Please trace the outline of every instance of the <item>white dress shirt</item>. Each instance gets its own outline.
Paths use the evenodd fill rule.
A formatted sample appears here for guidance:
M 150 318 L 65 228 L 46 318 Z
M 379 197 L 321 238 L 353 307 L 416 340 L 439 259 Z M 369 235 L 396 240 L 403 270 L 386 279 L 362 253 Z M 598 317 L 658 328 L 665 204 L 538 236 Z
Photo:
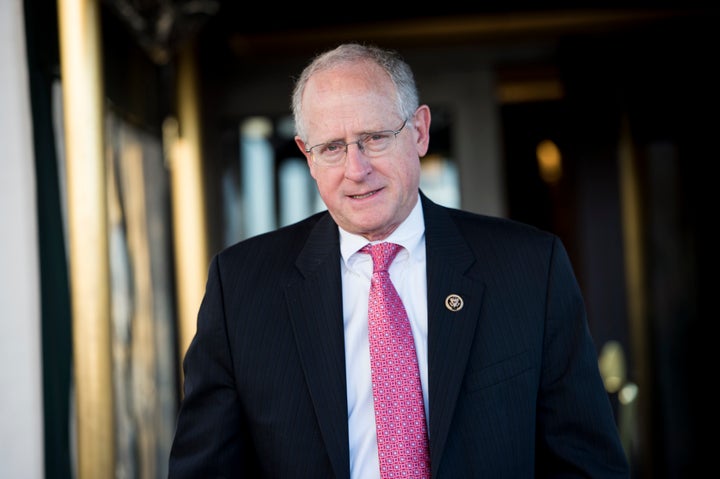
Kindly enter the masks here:
M 368 301 L 372 268 L 371 255 L 357 252 L 369 242 L 361 236 L 352 234 L 340 228 L 340 239 L 341 261 L 347 385 L 350 466 L 350 478 L 355 479 L 380 478 L 371 378 L 368 336 Z M 400 244 L 402 248 L 390 266 L 389 273 L 408 314 L 416 347 L 421 378 L 427 425 L 429 425 L 427 335 L 427 292 L 424 223 L 420 198 L 408 217 L 385 241 Z

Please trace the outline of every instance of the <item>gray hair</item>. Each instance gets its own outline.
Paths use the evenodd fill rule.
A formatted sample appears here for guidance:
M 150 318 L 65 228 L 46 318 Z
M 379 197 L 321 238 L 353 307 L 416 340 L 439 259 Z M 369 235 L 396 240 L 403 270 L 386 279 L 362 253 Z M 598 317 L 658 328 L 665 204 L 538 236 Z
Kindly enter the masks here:
M 365 61 L 370 61 L 378 65 L 388 74 L 396 89 L 396 109 L 403 119 L 410 119 L 417 109 L 419 105 L 418 93 L 413 73 L 409 65 L 395 51 L 383 49 L 375 46 L 352 43 L 346 43 L 316 56 L 313 60 L 302 72 L 295 84 L 291 99 L 291 106 L 297 135 L 305 141 L 307 133 L 302 113 L 302 97 L 308 81 L 314 74 L 345 63 L 353 63 Z

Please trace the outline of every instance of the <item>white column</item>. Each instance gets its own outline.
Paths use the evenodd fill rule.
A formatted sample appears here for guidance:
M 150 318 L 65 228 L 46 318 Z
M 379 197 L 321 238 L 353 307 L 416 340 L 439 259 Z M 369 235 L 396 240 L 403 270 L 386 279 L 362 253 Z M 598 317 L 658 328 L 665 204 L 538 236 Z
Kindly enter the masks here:
M 312 194 L 315 184 L 311 177 L 305 160 L 300 158 L 289 158 L 284 160 L 280 168 L 279 177 L 280 217 L 280 226 L 284 226 L 298 221 L 308 216 L 315 211 L 313 202 L 314 198 Z
M 0 173 L 0 224 L 3 230 L 0 236 L 0 364 L 4 365 L 0 373 L 0 381 L 7 388 L 0 402 L 0 477 L 44 478 L 43 404 L 42 399 L 40 297 L 36 202 L 35 164 L 32 140 L 32 129 L 22 0 L 0 0 L 0 106 Z
M 246 120 L 241 126 L 241 159 L 243 208 L 244 212 L 243 223 L 244 236 L 248 237 L 273 230 L 277 227 L 276 217 L 274 151 L 268 140 L 272 132 L 272 124 L 265 118 L 257 117 Z

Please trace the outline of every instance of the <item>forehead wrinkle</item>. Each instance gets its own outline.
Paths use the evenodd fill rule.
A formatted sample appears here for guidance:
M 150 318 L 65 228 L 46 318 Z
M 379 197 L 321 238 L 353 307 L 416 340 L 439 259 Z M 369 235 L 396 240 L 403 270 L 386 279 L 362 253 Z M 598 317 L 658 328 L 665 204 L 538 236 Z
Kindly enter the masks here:
M 380 129 L 369 129 L 363 130 L 353 134 L 352 138 L 342 137 L 322 141 L 318 144 L 338 143 L 349 144 L 362 139 L 375 133 L 387 131 L 395 131 L 389 128 L 384 128 Z
M 394 129 L 394 125 L 388 125 L 388 119 L 397 115 L 395 107 L 394 87 L 386 73 L 373 64 L 362 63 L 358 65 L 341 65 L 319 73 L 309 81 L 305 93 L 307 104 L 307 112 L 306 116 L 308 140 L 312 144 L 319 144 L 336 141 L 351 142 L 368 133 Z M 349 78 L 338 72 L 353 71 L 354 75 Z
M 309 137 L 315 136 L 319 139 L 310 143 L 315 144 L 320 144 L 339 141 L 346 143 L 355 141 L 366 134 L 382 131 L 392 131 L 399 126 L 390 123 L 402 120 L 393 108 L 388 108 L 387 103 L 380 102 L 378 108 L 368 110 L 369 114 L 360 117 L 361 112 L 357 109 L 346 115 L 337 115 L 335 110 L 329 109 L 334 113 L 321 116 L 322 120 L 318 122 L 309 122 Z M 323 134 L 314 135 L 317 131 L 326 131 L 331 133 Z

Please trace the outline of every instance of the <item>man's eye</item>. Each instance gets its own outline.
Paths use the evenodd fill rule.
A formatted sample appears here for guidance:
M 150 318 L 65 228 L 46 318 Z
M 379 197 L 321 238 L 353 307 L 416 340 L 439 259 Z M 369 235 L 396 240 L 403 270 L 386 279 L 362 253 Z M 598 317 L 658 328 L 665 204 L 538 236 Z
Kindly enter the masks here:
M 339 152 L 340 151 L 344 150 L 344 145 L 339 143 L 327 143 L 322 150 L 322 153 L 330 153 L 330 154 Z
M 383 142 L 384 141 L 388 139 L 389 135 L 387 133 L 381 132 L 377 132 L 379 133 L 373 133 L 365 137 L 364 142 L 365 143 Z

